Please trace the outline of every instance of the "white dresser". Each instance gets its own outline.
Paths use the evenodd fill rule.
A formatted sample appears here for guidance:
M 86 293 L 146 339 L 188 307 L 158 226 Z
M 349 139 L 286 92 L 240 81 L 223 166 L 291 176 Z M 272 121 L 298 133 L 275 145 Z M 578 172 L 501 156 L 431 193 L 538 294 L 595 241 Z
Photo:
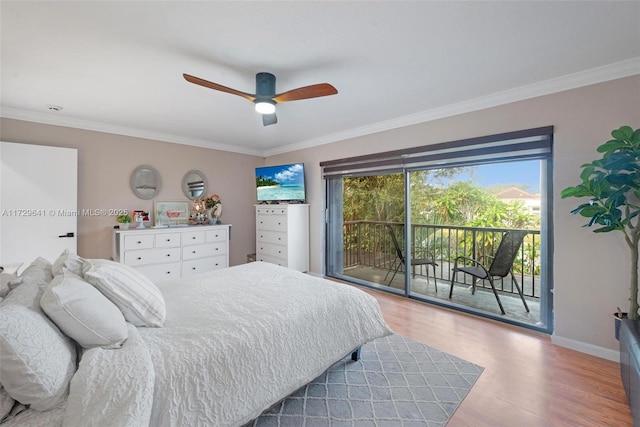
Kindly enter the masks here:
M 114 260 L 136 268 L 155 282 L 174 278 L 185 277 L 190 275 L 227 267 L 229 266 L 229 248 L 230 224 L 218 225 L 196 226 L 170 228 L 146 229 L 114 230 L 113 256 Z
M 309 271 L 309 204 L 286 204 L 284 205 L 256 205 L 256 260 L 268 262 L 304 272 Z

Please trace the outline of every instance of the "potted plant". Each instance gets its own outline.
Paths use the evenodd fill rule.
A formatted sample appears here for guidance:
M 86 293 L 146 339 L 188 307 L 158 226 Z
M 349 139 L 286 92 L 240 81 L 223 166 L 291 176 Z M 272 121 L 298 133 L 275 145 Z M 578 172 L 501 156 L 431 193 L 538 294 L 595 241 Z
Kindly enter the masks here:
M 602 157 L 582 166 L 580 177 L 582 181 L 579 185 L 566 188 L 561 192 L 561 197 L 589 197 L 588 201 L 581 204 L 571 212 L 589 219 L 585 227 L 598 226 L 593 231 L 597 233 L 606 233 L 616 231 L 622 233 L 629 248 L 631 260 L 630 267 L 630 304 L 627 318 L 638 319 L 638 270 L 640 231 L 640 129 L 633 130 L 630 126 L 623 126 L 611 132 L 613 139 L 597 147 L 597 152 L 602 153 Z M 620 322 L 616 320 L 616 333 Z M 622 316 L 619 308 L 616 317 Z
M 121 214 L 116 217 L 116 221 L 121 224 L 120 228 L 125 229 L 125 230 L 129 228 L 130 223 L 132 222 L 132 218 L 130 215 L 126 214 Z

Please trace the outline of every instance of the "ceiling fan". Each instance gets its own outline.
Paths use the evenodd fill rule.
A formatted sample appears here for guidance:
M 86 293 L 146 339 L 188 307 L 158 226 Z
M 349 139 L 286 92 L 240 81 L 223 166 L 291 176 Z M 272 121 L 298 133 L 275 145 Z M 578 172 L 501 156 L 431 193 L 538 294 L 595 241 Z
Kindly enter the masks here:
M 187 74 L 182 75 L 188 82 L 216 90 L 240 96 L 254 103 L 256 111 L 262 114 L 263 124 L 265 126 L 271 125 L 277 123 L 277 118 L 275 112 L 275 105 L 279 103 L 333 95 L 338 93 L 337 89 L 328 83 L 321 83 L 294 89 L 278 94 L 275 93 L 275 88 L 276 78 L 273 74 L 265 72 L 256 73 L 256 94 L 252 94 L 243 92 Z

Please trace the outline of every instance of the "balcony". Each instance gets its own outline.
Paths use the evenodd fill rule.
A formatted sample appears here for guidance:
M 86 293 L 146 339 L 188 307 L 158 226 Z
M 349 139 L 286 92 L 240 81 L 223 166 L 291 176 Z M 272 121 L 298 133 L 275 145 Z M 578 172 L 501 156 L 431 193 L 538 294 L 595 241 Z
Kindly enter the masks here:
M 449 293 L 453 263 L 456 257 L 464 256 L 476 259 L 486 259 L 494 253 L 504 232 L 510 230 L 503 228 L 478 228 L 458 226 L 411 224 L 411 252 L 413 258 L 428 257 L 437 261 L 436 273 L 437 293 L 431 265 L 411 267 L 411 295 L 419 298 L 434 299 L 498 316 L 533 325 L 540 325 L 540 300 L 541 296 L 540 263 L 540 231 L 529 229 L 513 266 L 515 276 L 522 289 L 531 312 L 527 313 L 510 276 L 493 281 L 507 314 L 502 316 L 488 281 L 478 280 L 475 296 L 471 294 L 472 277 L 459 272 L 454 283 L 453 298 L 449 300 Z M 405 279 L 403 265 L 391 281 L 397 261 L 396 252 L 387 225 L 392 227 L 404 252 L 404 224 L 372 221 L 349 221 L 344 223 L 343 273 L 339 276 L 344 279 L 374 283 L 380 287 L 390 287 L 404 293 Z

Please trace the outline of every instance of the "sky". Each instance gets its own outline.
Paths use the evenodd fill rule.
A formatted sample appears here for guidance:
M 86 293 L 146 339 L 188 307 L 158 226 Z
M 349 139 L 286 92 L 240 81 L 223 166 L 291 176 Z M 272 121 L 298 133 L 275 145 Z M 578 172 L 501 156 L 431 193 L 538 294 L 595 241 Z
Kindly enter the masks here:
M 304 168 L 302 163 L 298 163 L 296 164 L 271 166 L 256 168 L 256 174 L 272 179 L 282 185 L 304 184 Z
M 456 180 L 462 181 L 470 179 L 474 182 L 483 187 L 488 187 L 499 184 L 505 185 L 518 184 L 523 184 L 526 186 L 525 191 L 536 194 L 540 192 L 540 160 L 530 160 L 528 161 L 510 162 L 476 166 L 472 167 L 473 172 L 470 174 L 463 174 L 456 176 Z

